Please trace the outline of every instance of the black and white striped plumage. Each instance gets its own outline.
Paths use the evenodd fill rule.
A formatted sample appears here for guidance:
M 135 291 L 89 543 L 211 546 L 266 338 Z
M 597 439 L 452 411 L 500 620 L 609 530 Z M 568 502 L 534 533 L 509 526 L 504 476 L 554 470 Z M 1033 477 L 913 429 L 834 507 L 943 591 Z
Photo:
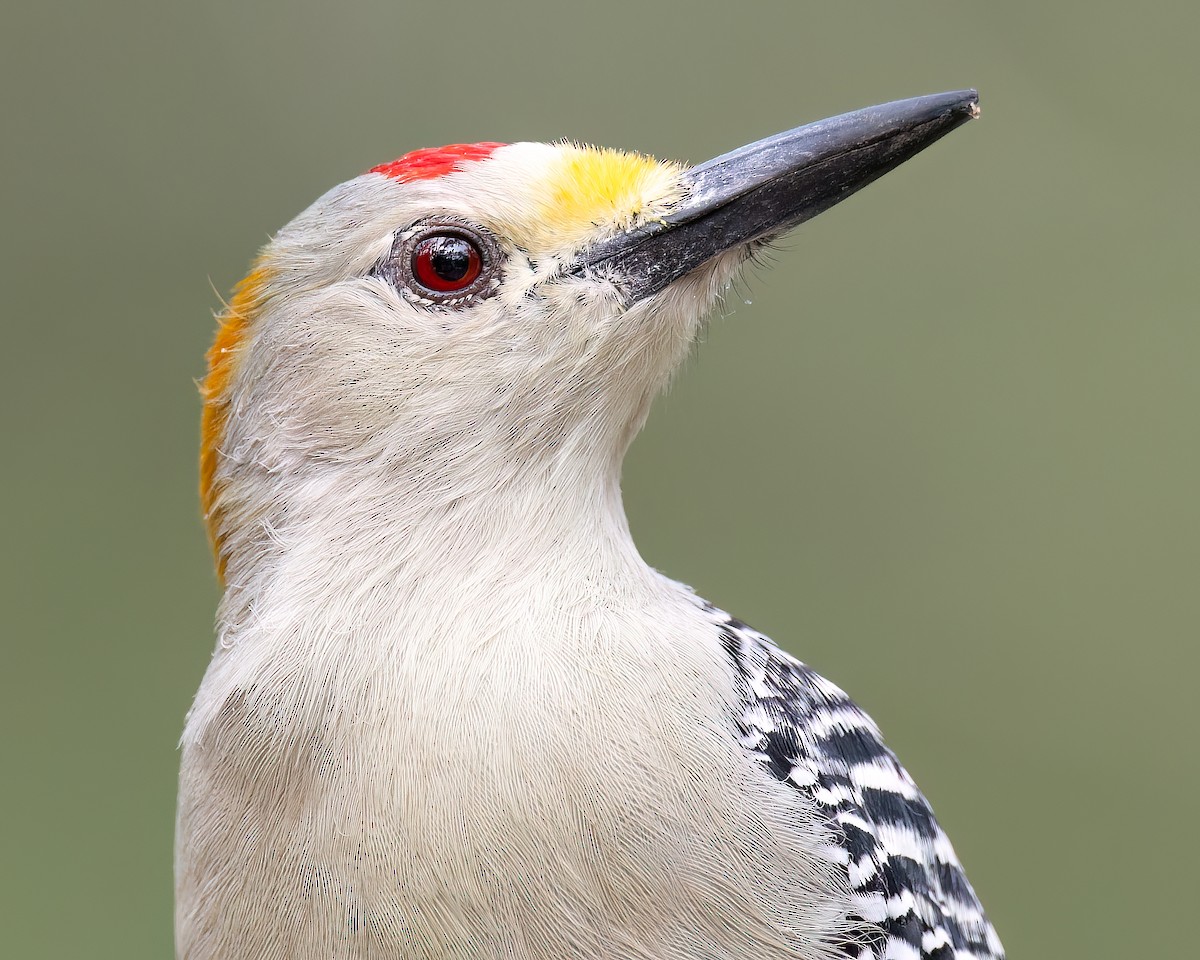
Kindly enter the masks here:
M 774 776 L 801 791 L 828 818 L 836 841 L 829 857 L 845 867 L 857 909 L 855 933 L 846 940 L 845 956 L 854 960 L 1003 960 L 1003 949 L 927 800 L 883 741 L 876 725 L 842 690 L 778 648 L 768 638 L 715 608 L 711 609 L 732 662 L 744 710 L 736 722 L 744 745 L 758 756 Z

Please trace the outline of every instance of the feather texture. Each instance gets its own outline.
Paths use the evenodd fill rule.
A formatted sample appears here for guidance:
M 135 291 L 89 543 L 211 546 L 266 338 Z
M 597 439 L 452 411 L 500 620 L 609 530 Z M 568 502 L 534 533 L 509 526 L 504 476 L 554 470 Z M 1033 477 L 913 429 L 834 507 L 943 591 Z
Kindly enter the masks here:
M 776 647 L 768 638 L 716 608 L 710 608 L 735 671 L 743 709 L 735 723 L 744 746 L 757 755 L 774 776 L 801 791 L 834 827 L 835 845 L 828 850 L 829 858 L 844 867 L 856 907 L 856 931 L 846 944 L 846 957 L 876 960 L 1003 960 L 1003 949 L 927 800 L 884 742 L 875 723 L 841 689 Z

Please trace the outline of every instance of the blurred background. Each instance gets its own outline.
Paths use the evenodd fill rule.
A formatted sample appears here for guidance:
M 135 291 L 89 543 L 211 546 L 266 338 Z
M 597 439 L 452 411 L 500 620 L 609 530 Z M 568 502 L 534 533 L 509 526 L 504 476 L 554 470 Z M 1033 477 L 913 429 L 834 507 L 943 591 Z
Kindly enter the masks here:
M 197 389 L 217 307 L 265 238 L 331 185 L 415 147 L 462 141 L 575 138 L 695 162 L 787 127 L 884 100 L 977 85 L 984 116 L 842 206 L 801 228 L 739 286 L 632 452 L 624 483 L 633 528 L 647 560 L 772 636 L 847 689 L 873 713 L 936 807 L 1014 959 L 1182 956 L 1196 896 L 1196 642 L 1200 610 L 1200 464 L 1197 291 L 1196 6 L 1101 3 L 715 4 L 152 3 L 34 4 L 6 10 L 0 76 L 4 95 L 2 404 L 2 701 L 3 788 L 0 953 L 16 958 L 170 958 L 176 738 L 212 647 L 211 620 L 218 593 L 196 501 Z

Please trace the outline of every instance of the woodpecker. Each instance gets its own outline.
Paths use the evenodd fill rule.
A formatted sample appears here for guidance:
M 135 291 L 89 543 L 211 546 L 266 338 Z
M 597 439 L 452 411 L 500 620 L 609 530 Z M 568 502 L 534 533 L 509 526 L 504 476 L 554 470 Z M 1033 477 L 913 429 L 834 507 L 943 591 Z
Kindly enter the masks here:
M 415 151 L 334 188 L 272 238 L 222 315 L 203 385 L 201 496 L 224 591 L 217 617 L 218 643 L 183 732 L 176 851 L 176 950 L 180 960 L 782 960 L 999 960 L 1004 952 L 929 805 L 867 717 L 841 690 L 746 625 L 646 565 L 630 537 L 618 483 L 624 453 L 724 289 L 765 244 L 856 191 L 978 113 L 974 90 L 889 103 L 793 129 L 691 168 L 637 154 L 566 144 L 481 143 Z

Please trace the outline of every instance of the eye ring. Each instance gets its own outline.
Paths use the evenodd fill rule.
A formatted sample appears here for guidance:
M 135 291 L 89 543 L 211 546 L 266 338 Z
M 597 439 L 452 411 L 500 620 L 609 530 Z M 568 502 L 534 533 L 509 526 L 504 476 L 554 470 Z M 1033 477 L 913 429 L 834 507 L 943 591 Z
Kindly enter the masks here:
M 409 298 L 421 303 L 457 306 L 487 298 L 499 290 L 500 247 L 494 237 L 481 227 L 456 218 L 440 217 L 425 220 L 396 235 L 388 255 L 371 272 L 385 279 Z

